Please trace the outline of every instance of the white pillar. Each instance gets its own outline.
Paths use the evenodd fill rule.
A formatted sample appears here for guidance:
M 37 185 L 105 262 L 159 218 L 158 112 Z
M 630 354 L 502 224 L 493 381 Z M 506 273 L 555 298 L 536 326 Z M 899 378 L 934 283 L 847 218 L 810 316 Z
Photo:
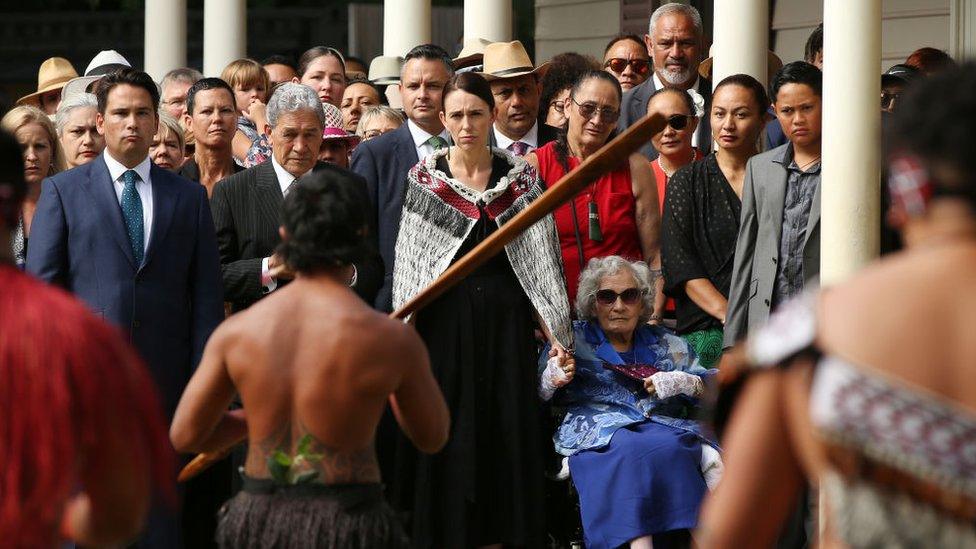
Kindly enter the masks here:
M 769 22 L 768 0 L 715 0 L 714 5 L 713 46 L 712 82 L 714 86 L 727 76 L 740 73 L 751 75 L 763 84 L 767 84 L 767 61 Z
M 881 58 L 881 0 L 824 0 L 823 144 L 822 148 L 821 209 L 821 284 L 827 285 L 843 281 L 877 256 L 879 252 L 880 224 L 880 78 L 878 74 Z
M 507 42 L 512 40 L 512 0 L 465 0 L 463 11 L 463 33 L 465 46 L 470 41 L 481 38 L 493 42 Z
M 245 57 L 247 51 L 246 6 L 245 0 L 205 0 L 204 9 L 204 51 L 203 58 L 205 75 L 215 77 L 219 76 L 224 67 L 232 61 Z
M 950 0 L 950 54 L 958 61 L 976 58 L 976 0 Z
M 186 46 L 187 39 L 186 24 L 186 0 L 146 0 L 145 13 L 144 46 L 144 70 L 158 83 L 168 71 L 185 66 L 187 61 Z
M 431 42 L 431 0 L 384 0 L 383 38 L 383 55 L 388 56 L 403 56 L 415 46 Z

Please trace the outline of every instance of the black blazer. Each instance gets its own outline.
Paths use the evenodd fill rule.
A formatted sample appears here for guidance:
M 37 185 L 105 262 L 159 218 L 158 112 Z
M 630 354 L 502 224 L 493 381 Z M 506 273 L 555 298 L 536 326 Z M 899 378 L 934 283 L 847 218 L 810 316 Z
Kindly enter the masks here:
M 379 251 L 385 268 L 382 284 L 376 296 L 375 305 L 378 310 L 392 311 L 392 273 L 394 264 L 396 240 L 398 235 L 408 172 L 420 160 L 409 127 L 404 123 L 400 128 L 358 145 L 352 157 L 351 169 L 366 180 L 366 186 L 373 209 L 374 218 L 378 219 L 377 236 Z
M 265 295 L 261 280 L 261 265 L 263 258 L 271 256 L 279 243 L 280 212 L 283 196 L 276 174 L 270 160 L 221 180 L 214 188 L 211 204 L 219 251 L 225 299 L 231 302 L 233 312 L 245 309 Z M 372 241 L 375 230 L 375 217 L 370 209 L 363 179 L 348 171 L 330 164 L 320 162 L 313 168 L 316 172 L 323 170 L 360 181 L 364 190 L 361 198 L 370 226 L 371 243 L 364 259 L 357 263 L 358 281 L 355 290 L 367 302 L 372 303 L 380 284 L 383 267 Z
M 647 104 L 651 96 L 656 90 L 653 74 L 646 81 L 623 94 L 621 105 L 621 113 L 618 123 L 618 131 L 622 132 L 647 114 Z M 705 100 L 705 113 L 699 120 L 697 132 L 697 148 L 706 154 L 712 152 L 712 142 L 708 112 L 710 108 L 712 86 L 711 81 L 700 77 L 697 91 Z M 657 158 L 658 154 L 649 140 L 638 151 L 651 160 Z

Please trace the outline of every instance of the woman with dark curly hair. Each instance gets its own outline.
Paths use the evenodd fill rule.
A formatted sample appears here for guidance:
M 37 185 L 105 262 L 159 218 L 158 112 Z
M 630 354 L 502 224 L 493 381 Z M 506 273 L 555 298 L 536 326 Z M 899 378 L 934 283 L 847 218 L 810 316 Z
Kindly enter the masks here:
M 431 372 L 424 345 L 413 329 L 370 309 L 349 287 L 356 279 L 354 263 L 367 245 L 367 219 L 358 199 L 360 182 L 340 172 L 322 170 L 305 177 L 291 189 L 283 202 L 280 253 L 286 265 L 296 273 L 296 280 L 250 308 L 229 318 L 211 336 L 200 364 L 180 401 L 170 433 L 174 445 L 179 451 L 225 453 L 246 435 L 250 441 L 243 473 L 243 490 L 227 503 L 219 517 L 217 541 L 221 547 L 244 548 L 275 547 L 364 548 L 405 546 L 405 535 L 391 508 L 386 504 L 373 445 L 375 430 L 389 400 L 405 434 L 422 452 L 435 452 L 444 445 L 449 421 L 445 404 Z M 244 409 L 225 411 L 238 393 Z
M 559 128 L 565 125 L 567 118 L 564 113 L 564 105 L 568 99 L 571 88 L 582 75 L 588 72 L 599 70 L 599 65 L 594 58 L 576 53 L 569 52 L 556 55 L 549 63 L 549 68 L 542 80 L 542 91 L 540 99 L 540 122 L 555 127 Z

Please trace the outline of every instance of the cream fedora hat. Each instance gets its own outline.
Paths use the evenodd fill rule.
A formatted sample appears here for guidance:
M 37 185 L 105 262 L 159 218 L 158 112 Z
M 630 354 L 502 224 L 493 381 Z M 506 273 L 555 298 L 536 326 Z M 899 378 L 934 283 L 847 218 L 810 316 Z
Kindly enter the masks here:
M 512 78 L 529 74 L 536 74 L 543 75 L 548 68 L 549 63 L 545 63 L 535 68 L 533 63 L 521 42 L 516 40 L 511 42 L 497 42 L 486 45 L 484 50 L 483 69 L 479 74 L 489 81 L 507 78 Z
M 389 56 L 380 56 L 373 59 L 370 63 L 369 68 L 368 79 L 376 85 L 398 84 L 400 80 L 400 76 L 403 60 L 401 57 Z

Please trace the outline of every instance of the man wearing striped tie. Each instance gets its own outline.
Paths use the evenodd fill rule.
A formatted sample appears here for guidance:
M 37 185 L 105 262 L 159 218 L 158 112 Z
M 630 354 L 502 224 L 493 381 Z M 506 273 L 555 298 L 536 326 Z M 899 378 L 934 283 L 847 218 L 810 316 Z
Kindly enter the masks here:
M 492 145 L 507 150 L 516 156 L 522 156 L 555 139 L 557 130 L 551 126 L 539 122 L 541 79 L 548 67 L 548 63 L 535 67 L 520 41 L 489 43 L 485 48 L 483 76 L 489 81 L 495 101 L 497 113 L 491 140 Z
M 120 328 L 148 366 L 160 394 L 166 418 L 171 418 L 180 396 L 200 358 L 208 337 L 223 317 L 223 297 L 215 235 L 205 188 L 152 164 L 147 152 L 158 125 L 159 90 L 148 74 L 125 67 L 103 77 L 97 90 L 98 108 L 95 125 L 106 141 L 106 149 L 97 160 L 44 180 L 34 219 L 27 254 L 27 270 L 41 279 L 71 291 L 101 317 Z M 138 547 L 180 547 L 179 515 L 172 509 L 154 508 Z

